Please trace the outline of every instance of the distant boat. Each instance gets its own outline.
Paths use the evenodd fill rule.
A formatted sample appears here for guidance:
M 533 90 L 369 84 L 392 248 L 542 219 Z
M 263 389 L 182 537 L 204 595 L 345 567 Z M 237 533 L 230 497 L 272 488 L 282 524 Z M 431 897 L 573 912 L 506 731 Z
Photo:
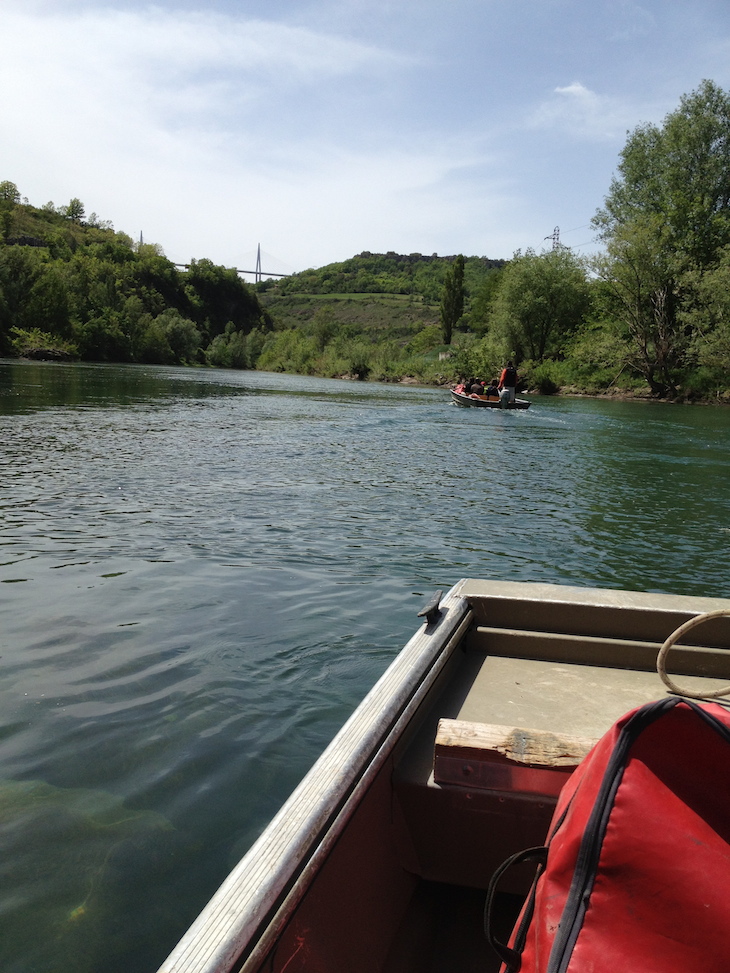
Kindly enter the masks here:
M 730 600 L 560 586 L 542 583 L 463 579 L 443 597 L 440 590 L 420 613 L 422 624 L 205 908 L 160 969 L 160 973 L 392 973 L 420 970 L 497 970 L 501 963 L 483 936 L 482 919 L 486 889 L 495 870 L 510 854 L 543 844 L 561 787 L 591 747 L 627 709 L 667 695 L 658 675 L 658 657 L 670 643 L 667 634 L 703 613 L 730 613 Z M 717 618 L 676 650 L 671 671 L 692 678 L 694 693 L 716 692 L 730 677 L 730 621 Z M 515 870 L 495 897 L 493 918 L 508 934 L 533 877 Z
M 497 396 L 484 396 L 473 394 L 461 393 L 452 388 L 451 393 L 453 402 L 459 406 L 483 408 L 526 409 L 530 407 L 531 403 L 525 399 L 517 398 L 512 402 L 504 402 Z

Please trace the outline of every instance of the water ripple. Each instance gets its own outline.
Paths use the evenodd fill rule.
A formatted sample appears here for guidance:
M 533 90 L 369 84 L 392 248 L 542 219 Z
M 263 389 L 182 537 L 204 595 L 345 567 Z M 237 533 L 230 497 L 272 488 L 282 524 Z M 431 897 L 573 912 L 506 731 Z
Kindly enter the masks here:
M 62 973 L 136 973 L 153 969 L 413 630 L 424 596 L 467 575 L 727 596 L 730 559 L 728 411 L 577 400 L 540 400 L 526 413 L 454 409 L 444 391 L 245 373 L 0 363 L 10 395 L 0 394 L 0 723 L 0 879 L 11 892 L 0 894 L 0 964 L 4 970 L 52 969 Z M 114 931 L 132 925 L 138 933 L 131 942 Z

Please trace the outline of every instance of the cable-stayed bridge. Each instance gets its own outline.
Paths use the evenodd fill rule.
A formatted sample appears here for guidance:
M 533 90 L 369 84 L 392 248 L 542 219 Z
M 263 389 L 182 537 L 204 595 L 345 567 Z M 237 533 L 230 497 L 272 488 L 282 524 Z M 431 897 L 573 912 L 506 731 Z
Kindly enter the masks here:
M 277 258 L 261 250 L 259 243 L 256 250 L 243 254 L 241 260 L 242 267 L 232 268 L 249 283 L 256 283 L 265 279 L 289 277 L 296 272 Z M 175 264 L 175 266 L 188 269 L 191 264 Z M 244 269 L 253 266 L 253 269 Z M 263 269 L 264 263 L 267 269 Z

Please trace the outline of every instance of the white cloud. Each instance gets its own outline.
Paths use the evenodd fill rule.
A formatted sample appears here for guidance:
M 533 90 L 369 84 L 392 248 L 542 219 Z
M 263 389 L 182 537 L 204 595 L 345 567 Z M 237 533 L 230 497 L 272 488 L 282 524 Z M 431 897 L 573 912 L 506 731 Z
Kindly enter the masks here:
M 577 80 L 566 86 L 555 88 L 550 98 L 544 101 L 528 117 L 529 127 L 567 133 L 573 138 L 594 141 L 610 141 L 625 135 L 635 115 L 631 108 L 617 99 L 598 94 Z
M 473 216 L 475 202 L 453 188 L 469 167 L 483 164 L 483 149 L 451 137 L 448 150 L 429 134 L 392 126 L 390 139 L 376 137 L 377 123 L 369 119 L 363 135 L 364 87 L 382 85 L 413 64 L 411 56 L 300 27 L 195 13 L 174 16 L 158 9 L 140 12 L 91 9 L 33 17 L 18 9 L 7 17 L 0 45 L 0 86 L 15 93 L 0 106 L 0 171 L 38 206 L 50 198 L 58 204 L 78 195 L 91 210 L 127 232 L 161 244 L 174 260 L 205 256 L 229 264 L 259 241 L 296 266 L 306 266 L 380 244 L 390 250 L 406 237 L 414 251 L 424 237 L 432 246 Z M 375 107 L 385 114 L 385 105 L 375 98 Z
M 208 115 L 229 117 L 241 107 L 257 100 L 260 108 L 275 108 L 277 98 L 334 80 L 340 81 L 368 72 L 387 72 L 409 60 L 387 50 L 293 26 L 200 13 L 174 15 L 154 8 L 144 13 L 109 9 L 33 17 L 17 12 L 4 13 L 1 45 L 0 76 L 4 85 L 29 92 L 39 107 L 43 100 L 50 106 L 66 98 L 79 108 L 102 103 L 107 111 L 120 104 L 136 103 L 141 109 L 173 112 L 175 121 Z
M 660 120 L 696 82 L 694 63 L 705 64 L 709 38 L 727 36 L 696 14 L 698 0 L 685 4 L 681 29 L 669 18 L 663 48 L 614 39 L 616 21 L 631 20 L 631 35 L 641 39 L 659 0 L 600 0 L 588 5 L 525 0 L 512 4 L 473 0 L 439 0 L 398 3 L 380 0 L 3 0 L 0 57 L 0 178 L 12 180 L 33 203 L 65 203 L 73 196 L 118 228 L 160 244 L 175 261 L 204 256 L 232 266 L 258 243 L 296 268 L 342 259 L 362 249 L 396 249 L 509 256 L 516 247 L 538 246 L 553 224 L 582 225 L 599 204 L 627 130 L 644 120 Z M 553 90 L 532 113 L 526 106 L 554 75 L 557 63 L 564 76 L 582 79 Z M 686 50 L 687 20 L 699 24 L 694 46 L 682 56 L 692 67 L 681 72 L 675 53 Z

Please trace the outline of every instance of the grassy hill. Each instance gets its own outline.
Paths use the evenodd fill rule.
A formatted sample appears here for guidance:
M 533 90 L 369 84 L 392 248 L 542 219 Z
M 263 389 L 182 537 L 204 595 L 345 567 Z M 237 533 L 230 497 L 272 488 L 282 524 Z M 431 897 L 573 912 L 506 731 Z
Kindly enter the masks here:
M 389 380 L 407 377 L 429 382 L 447 380 L 453 371 L 438 358 L 452 351 L 442 343 L 440 324 L 440 302 L 444 278 L 455 257 L 365 253 L 344 261 L 309 270 L 278 281 L 270 280 L 257 285 L 259 299 L 279 335 L 269 339 L 258 367 L 289 371 L 293 360 L 297 371 L 329 375 L 345 374 Z M 479 330 L 485 304 L 489 300 L 505 261 L 470 256 L 465 263 L 465 313 L 460 326 L 461 331 Z
M 270 290 L 259 295 L 260 302 L 269 312 L 277 328 L 309 327 L 317 315 L 328 310 L 343 324 L 363 332 L 376 332 L 393 337 L 407 339 L 416 331 L 439 322 L 439 305 L 427 303 L 422 297 L 389 293 L 371 294 L 344 293 L 340 294 L 282 294 Z

